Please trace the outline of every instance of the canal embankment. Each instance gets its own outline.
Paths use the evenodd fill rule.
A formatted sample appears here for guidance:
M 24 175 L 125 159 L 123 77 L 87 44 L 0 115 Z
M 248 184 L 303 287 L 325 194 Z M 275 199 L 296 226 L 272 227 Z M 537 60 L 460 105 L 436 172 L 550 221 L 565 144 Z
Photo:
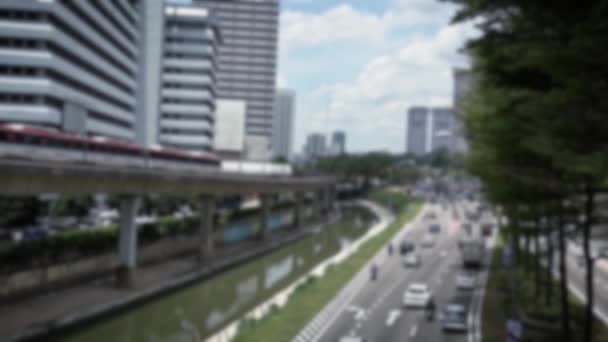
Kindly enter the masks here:
M 169 241 L 173 248 L 159 245 L 151 246 L 157 250 L 173 250 L 164 254 L 165 260 L 155 255 L 157 262 L 144 264 L 137 270 L 137 287 L 133 289 L 122 289 L 114 286 L 114 275 L 110 272 L 105 272 L 106 276 L 96 277 L 92 280 L 84 278 L 82 282 L 21 298 L 0 305 L 0 334 L 3 340 L 45 340 L 49 335 L 59 334 L 78 326 L 125 309 L 186 286 L 217 273 L 294 242 L 319 230 L 322 225 L 337 221 L 339 217 L 336 212 L 325 221 L 311 221 L 300 229 L 278 229 L 268 236 L 267 242 L 253 239 L 228 244 L 217 251 L 212 260 L 201 263 L 195 252 L 198 240 L 194 238 Z M 233 228 L 228 227 L 233 237 L 244 224 L 239 221 Z M 106 262 L 101 262 L 98 267 L 106 271 Z M 107 256 L 108 260 L 116 256 Z M 283 212 L 277 217 L 283 217 Z

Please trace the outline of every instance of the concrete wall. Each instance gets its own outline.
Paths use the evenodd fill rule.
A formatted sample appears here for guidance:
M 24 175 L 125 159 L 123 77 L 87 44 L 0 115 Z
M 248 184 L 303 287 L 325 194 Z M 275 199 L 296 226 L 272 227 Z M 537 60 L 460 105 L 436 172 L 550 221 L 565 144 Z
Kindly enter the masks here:
M 10 299 L 59 287 L 87 280 L 109 275 L 120 265 L 118 255 L 116 251 L 108 254 L 27 270 L 21 271 L 6 275 L 0 275 L 0 302 Z M 200 246 L 200 240 L 188 235 L 177 235 L 179 236 L 168 237 L 152 244 L 139 246 L 137 265 L 149 265 L 162 262 L 168 259 L 197 252 Z M 245 240 L 252 237 L 256 226 L 260 226 L 257 217 L 253 217 L 228 223 L 221 229 L 214 233 L 214 240 L 218 243 L 227 243 Z M 271 231 L 278 229 L 275 219 L 284 219 L 282 227 L 292 223 L 293 218 L 287 209 L 271 215 L 270 220 Z M 227 241 L 224 233 L 225 228 L 238 227 L 246 231 L 246 235 L 234 241 Z M 311 217 L 313 211 L 309 207 L 303 209 L 305 218 Z

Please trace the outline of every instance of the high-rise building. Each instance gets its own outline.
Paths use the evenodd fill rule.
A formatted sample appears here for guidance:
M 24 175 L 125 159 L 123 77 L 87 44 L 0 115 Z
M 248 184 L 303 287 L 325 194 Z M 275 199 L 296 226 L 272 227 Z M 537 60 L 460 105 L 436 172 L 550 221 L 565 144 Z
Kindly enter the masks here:
M 135 141 L 138 44 L 140 37 L 137 24 L 140 18 L 133 1 L 61 1 L 5 0 L 0 2 L 0 121 L 40 125 L 79 134 L 101 135 L 129 141 Z
M 453 106 L 456 114 L 455 131 L 455 150 L 459 152 L 466 152 L 468 149 L 468 145 L 464 135 L 462 121 L 458 118 L 461 114 L 462 106 L 462 102 L 471 85 L 471 71 L 466 69 L 455 68 L 453 71 L 454 88 L 453 93 Z
M 274 156 L 282 156 L 288 159 L 291 157 L 293 132 L 293 127 L 295 104 L 295 95 L 293 91 L 289 90 L 277 90 L 275 96 L 272 143 L 273 147 Z
M 318 133 L 313 133 L 308 135 L 304 149 L 304 154 L 308 160 L 318 158 L 324 156 L 326 153 L 326 139 L 325 135 Z
M 444 108 L 431 108 L 432 118 L 431 141 L 430 151 L 433 151 L 440 148 L 444 148 L 449 151 L 453 151 L 455 147 L 454 144 L 454 135 L 455 125 L 454 112 L 452 108 Z
M 335 131 L 332 135 L 331 148 L 330 146 L 331 154 L 336 155 L 340 155 L 345 153 L 346 151 L 346 136 L 345 132 L 341 131 Z
M 425 107 L 412 107 L 408 110 L 407 117 L 407 123 L 406 127 L 407 133 L 407 141 L 406 152 L 418 155 L 423 155 L 428 152 L 427 145 L 429 118 L 429 110 Z
M 216 75 L 217 51 L 221 41 L 221 35 L 214 15 L 205 6 L 194 3 L 189 5 L 167 4 L 164 10 L 164 34 L 160 88 L 159 143 L 163 145 L 196 151 L 212 151 L 216 106 Z M 153 3 L 156 1 L 146 1 L 146 3 Z
M 224 44 L 219 47 L 218 98 L 245 100 L 247 104 L 246 127 L 246 135 L 251 136 L 262 137 L 268 140 L 268 146 L 271 141 L 273 121 L 273 108 L 275 88 L 276 65 L 279 7 L 279 0 L 195 0 L 199 3 L 210 7 L 217 15 L 224 39 Z M 258 143 L 260 139 L 247 139 Z

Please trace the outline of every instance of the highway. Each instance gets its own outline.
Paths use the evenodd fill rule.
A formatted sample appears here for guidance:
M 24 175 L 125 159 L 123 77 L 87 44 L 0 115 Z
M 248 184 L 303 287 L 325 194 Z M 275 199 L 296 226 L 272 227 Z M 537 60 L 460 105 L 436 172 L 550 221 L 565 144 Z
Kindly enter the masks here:
M 482 290 L 466 291 L 456 290 L 454 278 L 460 267 L 461 260 L 457 245 L 458 239 L 466 234 L 459 229 L 465 208 L 473 208 L 475 205 L 458 202 L 455 207 L 459 213 L 457 220 L 453 216 L 453 206 L 446 210 L 439 205 L 427 204 L 424 209 L 424 213 L 433 212 L 438 216 L 434 219 L 425 218 L 425 214 L 419 216 L 408 229 L 392 242 L 396 249 L 390 257 L 378 258 L 379 275 L 376 281 L 369 280 L 315 340 L 325 342 L 335 342 L 346 336 L 355 336 L 364 338 L 366 342 L 379 341 L 466 341 L 473 340 L 475 329 L 471 326 L 469 333 L 444 333 L 437 318 L 433 321 L 427 321 L 423 310 L 407 309 L 402 308 L 403 293 L 409 284 L 417 282 L 427 284 L 431 289 L 439 312 L 444 305 L 452 301 L 463 302 L 472 309 L 477 305 Z M 402 239 L 414 242 L 416 246 L 416 252 L 421 255 L 422 263 L 419 268 L 405 268 L 396 247 Z M 430 248 L 421 247 L 419 242 L 427 233 L 429 225 L 436 222 L 443 228 L 434 247 Z M 469 318 L 469 325 L 474 325 L 474 318 L 472 313 Z M 388 254 L 386 248 L 382 253 Z

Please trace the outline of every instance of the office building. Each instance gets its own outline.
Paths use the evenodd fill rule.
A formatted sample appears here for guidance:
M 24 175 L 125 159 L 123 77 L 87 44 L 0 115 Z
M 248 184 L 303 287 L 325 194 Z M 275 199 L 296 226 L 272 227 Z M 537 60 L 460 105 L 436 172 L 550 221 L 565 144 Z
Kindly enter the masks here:
M 446 108 L 431 108 L 432 117 L 431 136 L 430 143 L 431 141 L 430 150 L 433 151 L 442 147 L 450 151 L 454 151 L 454 135 L 455 123 L 454 112 L 452 108 Z
M 453 79 L 454 83 L 453 94 L 453 106 L 456 114 L 455 131 L 455 151 L 463 153 L 468 150 L 468 145 L 464 133 L 462 121 L 457 117 L 463 114 L 461 113 L 462 107 L 462 101 L 469 90 L 471 86 L 471 70 L 455 68 L 453 71 Z
M 270 145 L 272 136 L 276 65 L 279 7 L 279 0 L 196 0 L 197 3 L 207 6 L 216 13 L 223 33 L 224 43 L 219 49 L 218 98 L 247 101 L 246 127 L 246 135 L 258 137 L 246 140 L 259 145 Z M 268 143 L 261 143 L 265 138 Z
M 0 2 L 0 121 L 39 125 L 75 133 L 107 136 L 128 141 L 135 141 L 138 44 L 140 37 L 138 30 L 139 15 L 132 1 L 63 1 L 5 0 Z
M 406 135 L 407 137 L 406 142 L 406 152 L 418 155 L 425 155 L 428 151 L 427 146 L 429 123 L 429 110 L 425 107 L 411 107 L 408 111 L 407 116 Z
M 313 133 L 308 135 L 304 149 L 304 155 L 307 160 L 316 159 L 325 155 L 326 153 L 326 139 L 325 135 L 318 133 Z
M 345 154 L 346 152 L 346 147 L 345 149 L 346 141 L 346 136 L 345 132 L 341 131 L 337 131 L 333 132 L 332 137 L 330 149 L 330 154 L 334 155 L 338 155 Z
M 216 78 L 217 49 L 221 42 L 221 35 L 215 17 L 207 8 L 197 4 L 188 5 L 168 4 L 164 10 L 164 34 L 161 75 L 160 80 L 159 144 L 194 151 L 209 151 L 213 149 L 216 102 Z
M 290 159 L 292 149 L 293 127 L 295 104 L 295 95 L 293 91 L 289 90 L 277 90 L 275 97 L 272 142 L 273 151 L 275 156 L 281 156 Z

